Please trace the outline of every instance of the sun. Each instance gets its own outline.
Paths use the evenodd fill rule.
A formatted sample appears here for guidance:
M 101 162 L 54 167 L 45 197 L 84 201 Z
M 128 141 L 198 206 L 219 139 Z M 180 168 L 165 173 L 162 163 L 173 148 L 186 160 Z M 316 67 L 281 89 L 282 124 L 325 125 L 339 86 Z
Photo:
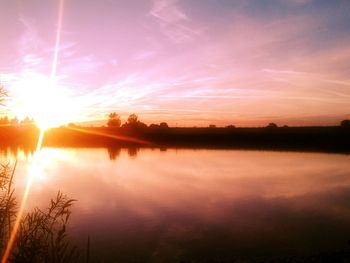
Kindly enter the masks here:
M 76 114 L 76 106 L 73 102 L 68 90 L 66 86 L 59 85 L 44 75 L 36 73 L 31 73 L 30 76 L 27 76 L 16 82 L 12 88 L 13 93 L 13 99 L 12 112 L 20 119 L 27 117 L 33 118 L 40 129 L 46 129 L 63 125 L 73 121 Z

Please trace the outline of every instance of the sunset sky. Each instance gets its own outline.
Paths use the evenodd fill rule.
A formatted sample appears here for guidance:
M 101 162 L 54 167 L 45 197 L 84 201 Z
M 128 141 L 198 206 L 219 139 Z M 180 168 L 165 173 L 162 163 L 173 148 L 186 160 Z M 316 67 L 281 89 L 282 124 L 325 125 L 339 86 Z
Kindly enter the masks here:
M 141 119 L 147 123 L 166 121 L 171 125 L 202 126 L 210 124 L 248 126 L 263 125 L 272 121 L 282 125 L 324 125 L 337 124 L 341 119 L 350 118 L 350 1 L 346 0 L 126 0 L 64 0 L 55 88 L 45 91 L 52 69 L 59 13 L 59 0 L 0 0 L 0 68 L 1 80 L 10 94 L 7 104 L 9 114 L 24 117 L 30 105 L 39 103 L 33 97 L 45 99 L 51 97 L 43 107 L 53 107 L 52 102 L 56 100 L 57 113 L 70 117 L 69 121 L 84 121 L 104 119 L 109 112 L 115 111 L 123 116 L 123 122 L 129 113 L 137 113 Z M 44 108 L 36 108 L 32 115 Z

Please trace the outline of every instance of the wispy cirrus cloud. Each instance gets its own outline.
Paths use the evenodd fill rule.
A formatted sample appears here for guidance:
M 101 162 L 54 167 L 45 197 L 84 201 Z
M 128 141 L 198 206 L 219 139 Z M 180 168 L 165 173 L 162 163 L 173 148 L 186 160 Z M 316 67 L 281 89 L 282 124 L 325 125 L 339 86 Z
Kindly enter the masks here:
M 72 96 L 83 109 L 82 119 L 102 118 L 110 111 L 115 110 L 124 114 L 135 112 L 142 114 L 145 121 L 161 121 L 164 116 L 170 124 L 179 119 L 177 114 L 185 114 L 187 120 L 196 120 L 196 125 L 207 125 L 209 121 L 224 119 L 221 123 L 260 121 L 272 116 L 276 119 L 291 120 L 300 116 L 343 116 L 350 112 L 349 89 L 349 56 L 348 12 L 350 5 L 343 1 L 330 2 L 305 0 L 227 1 L 210 1 L 161 0 L 116 2 L 112 1 L 91 2 L 84 4 L 82 0 L 66 4 L 67 10 L 63 22 L 62 41 L 59 52 L 58 77 L 60 84 L 71 90 Z M 49 26 L 38 23 L 39 7 L 34 8 L 28 4 L 24 4 L 25 8 L 20 13 L 21 31 L 16 32 L 16 63 L 7 66 L 0 60 L 0 69 L 6 68 L 6 72 L 22 79 L 27 72 L 46 74 L 52 61 L 54 21 L 50 32 Z
M 289 4 L 293 5 L 302 6 L 310 3 L 314 1 L 315 0 L 285 0 L 285 2 L 287 2 Z
M 182 11 L 178 4 L 179 0 L 153 0 L 153 5 L 150 14 L 153 18 L 154 17 L 162 33 L 170 40 L 176 43 L 182 43 L 192 39 L 194 36 L 199 34 L 199 31 L 190 26 L 191 24 L 190 19 L 183 10 Z

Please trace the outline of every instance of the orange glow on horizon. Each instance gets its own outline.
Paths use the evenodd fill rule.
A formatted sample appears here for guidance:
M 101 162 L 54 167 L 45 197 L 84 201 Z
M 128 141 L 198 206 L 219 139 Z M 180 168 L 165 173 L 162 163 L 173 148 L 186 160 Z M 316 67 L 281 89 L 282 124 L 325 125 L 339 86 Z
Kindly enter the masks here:
M 44 76 L 38 76 L 28 81 L 26 79 L 25 83 L 19 83 L 19 91 L 17 97 L 17 104 L 13 106 L 12 110 L 19 119 L 23 119 L 28 116 L 32 117 L 41 129 L 45 129 L 62 125 L 71 122 L 72 118 L 76 117 L 76 109 L 72 102 L 69 99 L 69 95 L 52 81 Z M 25 89 L 25 86 L 30 87 Z

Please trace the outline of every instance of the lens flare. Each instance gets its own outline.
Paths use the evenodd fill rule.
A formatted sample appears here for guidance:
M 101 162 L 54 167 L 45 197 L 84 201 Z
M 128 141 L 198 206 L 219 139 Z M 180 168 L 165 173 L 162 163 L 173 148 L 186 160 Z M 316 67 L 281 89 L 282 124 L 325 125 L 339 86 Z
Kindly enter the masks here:
M 33 117 L 36 123 L 41 129 L 45 129 L 53 127 L 57 127 L 74 121 L 78 114 L 78 106 L 70 97 L 70 92 L 67 87 L 57 84 L 46 76 L 38 73 L 32 73 L 29 75 L 24 77 L 12 85 L 13 94 L 16 99 L 12 107 L 12 111 L 19 119 L 23 119 L 28 116 Z
M 15 241 L 18 230 L 24 211 L 29 194 L 30 190 L 37 167 L 40 156 L 40 150 L 42 146 L 42 143 L 45 131 L 41 130 L 33 159 L 33 161 L 31 165 L 27 182 L 23 196 L 17 216 L 8 241 L 7 244 L 4 254 L 2 258 L 1 263 L 5 263 L 8 262 L 8 259 L 10 255 L 13 245 Z
M 141 139 L 134 137 L 119 135 L 114 135 L 106 133 L 80 128 L 71 127 L 67 127 L 68 129 L 83 133 L 100 136 L 104 137 L 121 141 L 125 141 L 139 144 L 151 146 L 152 144 L 152 142 Z
M 46 126 L 48 126 L 52 123 L 47 122 L 47 119 L 43 118 L 40 120 L 38 120 L 41 127 L 40 133 L 36 149 L 30 169 L 27 182 L 16 220 L 9 237 L 4 254 L 2 258 L 1 263 L 7 263 L 12 250 L 24 211 L 31 187 L 35 173 L 38 169 L 37 165 L 40 158 L 40 151 L 41 149 Z M 61 36 L 62 22 L 63 18 L 64 0 L 59 0 L 59 10 L 55 44 L 53 61 L 52 64 L 50 80 L 50 85 L 45 88 L 51 87 L 55 87 L 57 67 L 58 63 L 58 56 Z M 40 111 L 45 112 L 45 107 L 41 108 L 35 106 L 35 109 L 39 109 Z M 46 100 L 42 106 L 46 106 L 44 104 L 50 102 Z M 37 102 L 41 102 L 40 99 L 33 100 Z M 50 106 L 50 110 L 54 107 Z M 44 96 L 43 100 L 47 99 Z M 43 114 L 41 116 L 48 116 Z

